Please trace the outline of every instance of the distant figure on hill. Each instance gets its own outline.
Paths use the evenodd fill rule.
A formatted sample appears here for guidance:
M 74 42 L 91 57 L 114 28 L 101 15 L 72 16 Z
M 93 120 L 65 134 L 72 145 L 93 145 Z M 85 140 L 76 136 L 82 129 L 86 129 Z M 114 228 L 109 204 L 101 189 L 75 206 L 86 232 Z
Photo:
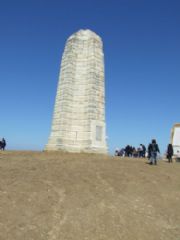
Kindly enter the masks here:
M 120 148 L 119 155 L 119 156 L 123 157 L 125 154 L 124 148 L 122 148 L 121 150 Z
M 153 139 L 151 144 L 149 145 L 148 149 L 150 153 L 150 164 L 153 165 L 151 164 L 157 165 L 157 154 L 159 151 L 160 153 L 159 148 L 158 144 L 157 144 L 155 139 Z
M 172 162 L 172 157 L 174 153 L 173 151 L 173 147 L 172 144 L 168 144 L 167 151 L 167 158 L 169 163 Z
M 152 145 L 151 142 L 148 146 L 148 150 L 147 151 L 148 154 L 147 157 L 150 162 L 151 155 L 151 151 Z
M 6 141 L 3 137 L 1 142 L 0 140 L 0 149 L 5 150 L 6 145 Z
M 145 158 L 146 153 L 146 149 L 145 145 L 141 144 L 143 149 L 142 153 L 142 157 Z
M 132 146 L 128 145 L 125 147 L 125 156 L 130 157 L 132 156 Z
M 140 144 L 140 147 L 138 148 L 139 150 L 139 157 L 145 158 L 146 148 L 143 144 Z
M 114 155 L 117 156 L 119 156 L 119 152 L 120 152 L 119 148 L 116 148 L 115 153 Z
M 139 153 L 138 154 L 138 149 L 137 151 L 135 147 L 133 147 L 133 149 L 131 150 L 133 150 L 132 154 L 134 158 L 138 157 Z
M 124 148 L 121 149 L 117 148 L 116 147 L 115 154 L 113 155 L 123 157 L 125 153 Z

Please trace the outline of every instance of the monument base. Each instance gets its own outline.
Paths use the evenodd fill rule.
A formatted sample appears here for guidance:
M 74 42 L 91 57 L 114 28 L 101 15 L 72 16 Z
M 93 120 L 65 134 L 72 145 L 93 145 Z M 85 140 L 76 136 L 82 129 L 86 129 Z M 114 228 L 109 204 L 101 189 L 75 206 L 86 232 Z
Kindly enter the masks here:
M 49 144 L 47 145 L 46 145 L 44 150 L 47 151 L 60 151 L 74 153 L 89 153 L 104 154 L 108 154 L 108 150 L 105 148 L 95 147 L 95 146 L 91 148 L 90 147 L 84 148 L 82 148 L 78 147 L 80 148 L 73 146 L 69 146 Z

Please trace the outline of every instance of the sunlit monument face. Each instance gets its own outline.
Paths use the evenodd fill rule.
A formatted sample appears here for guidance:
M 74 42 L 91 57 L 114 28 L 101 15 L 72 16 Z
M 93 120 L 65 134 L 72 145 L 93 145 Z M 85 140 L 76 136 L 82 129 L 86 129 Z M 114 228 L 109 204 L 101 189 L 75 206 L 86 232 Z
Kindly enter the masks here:
M 171 142 L 173 146 L 175 156 L 177 154 L 179 154 L 180 156 L 180 123 L 178 123 L 174 125 L 172 129 L 171 138 Z
M 62 58 L 60 74 L 55 105 L 52 125 L 50 137 L 45 149 L 48 150 L 63 150 L 71 152 L 84 152 L 107 153 L 105 117 L 105 103 L 104 80 L 104 61 L 103 46 L 101 38 L 96 34 L 89 30 L 81 30 L 68 38 Z

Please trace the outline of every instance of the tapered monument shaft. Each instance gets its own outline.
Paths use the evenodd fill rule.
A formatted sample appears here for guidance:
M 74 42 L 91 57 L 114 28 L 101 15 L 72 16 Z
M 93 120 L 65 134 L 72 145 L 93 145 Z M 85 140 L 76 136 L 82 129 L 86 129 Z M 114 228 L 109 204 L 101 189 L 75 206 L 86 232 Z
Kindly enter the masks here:
M 71 152 L 84 152 L 107 153 L 105 117 L 105 103 L 104 80 L 104 59 L 102 42 L 100 37 L 90 30 L 81 30 L 68 38 L 62 58 L 61 67 L 54 112 L 50 137 L 45 149 L 48 150 L 63 150 Z

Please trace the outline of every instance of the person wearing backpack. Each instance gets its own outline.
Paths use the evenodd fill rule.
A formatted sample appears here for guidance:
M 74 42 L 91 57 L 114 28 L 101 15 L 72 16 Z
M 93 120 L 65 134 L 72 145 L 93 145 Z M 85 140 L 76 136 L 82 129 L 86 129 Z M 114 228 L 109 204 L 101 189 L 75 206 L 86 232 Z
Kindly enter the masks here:
M 151 164 L 157 165 L 157 153 L 159 152 L 160 153 L 158 144 L 157 144 L 155 139 L 153 139 L 151 144 L 150 155 L 150 164 L 153 165 Z

